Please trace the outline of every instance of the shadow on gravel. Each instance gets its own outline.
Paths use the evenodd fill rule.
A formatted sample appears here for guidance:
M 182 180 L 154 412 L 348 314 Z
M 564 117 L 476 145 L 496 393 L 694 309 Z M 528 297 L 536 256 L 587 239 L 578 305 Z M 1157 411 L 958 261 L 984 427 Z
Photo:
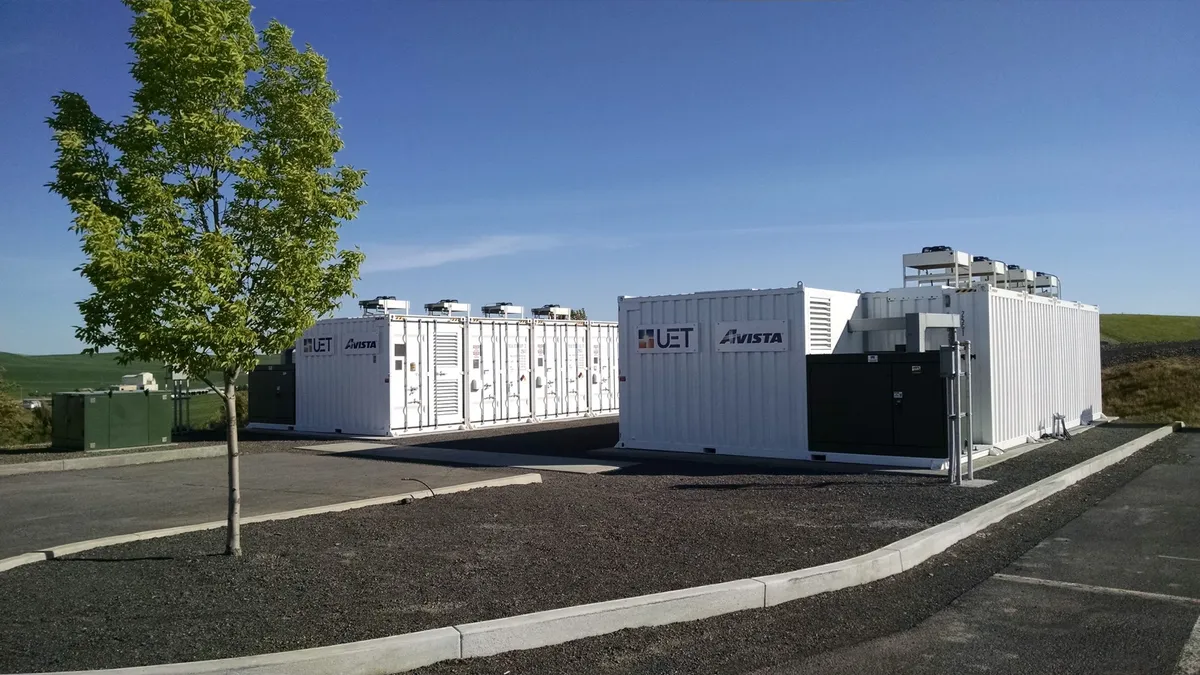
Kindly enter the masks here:
M 945 488 L 945 481 L 919 483 L 888 481 L 824 481 L 810 484 L 787 484 L 754 482 L 748 483 L 704 484 L 682 484 L 670 486 L 671 490 L 692 490 L 725 491 L 752 489 L 763 490 L 784 489 L 793 490 L 798 489 L 807 490 L 833 488 L 842 489 L 849 487 L 874 486 L 885 486 L 889 489 L 902 488 L 935 488 L 940 490 Z
M 12 446 L 8 447 L 0 446 L 0 455 L 7 456 L 21 456 L 29 454 L 41 454 L 62 453 L 79 452 L 75 450 L 56 448 L 43 444 L 34 446 Z

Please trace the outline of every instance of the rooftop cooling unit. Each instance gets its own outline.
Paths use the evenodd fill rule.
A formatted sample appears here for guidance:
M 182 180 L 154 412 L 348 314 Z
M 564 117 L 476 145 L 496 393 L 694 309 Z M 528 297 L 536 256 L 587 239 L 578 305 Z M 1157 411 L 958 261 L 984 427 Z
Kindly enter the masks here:
M 520 318 L 523 316 L 524 308 L 508 302 L 499 302 L 489 305 L 485 305 L 482 309 L 484 317 L 512 318 Z
M 534 316 L 542 319 L 561 320 L 570 320 L 571 310 L 572 309 L 553 304 L 548 304 L 541 307 L 530 310 Z
M 469 315 L 470 307 L 469 303 L 461 303 L 455 299 L 443 299 L 436 302 L 424 304 L 427 315 L 453 316 L 457 313 L 463 316 Z
M 976 283 L 985 284 L 1000 287 L 1006 278 L 1007 270 L 1006 266 L 1003 262 L 994 260 L 985 256 L 974 256 L 970 265 L 970 273 L 972 280 Z
M 923 248 L 921 253 L 903 254 L 904 286 L 914 281 L 917 286 L 924 285 L 941 285 L 955 287 L 969 287 L 971 279 L 971 257 L 968 253 L 954 250 L 947 246 L 929 246 Z M 910 269 L 915 270 L 916 274 L 909 274 Z
M 1061 298 L 1061 290 L 1059 278 L 1055 275 L 1039 271 L 1035 273 L 1034 282 L 1034 287 L 1036 292 L 1040 295 L 1050 297 Z
M 394 314 L 407 314 L 409 310 L 409 302 L 405 300 L 398 300 L 393 296 L 379 296 L 373 299 L 360 301 L 359 305 L 362 310 L 363 316 L 368 316 Z
M 1014 290 L 1022 292 L 1032 292 L 1033 288 L 1035 275 L 1033 271 L 1022 268 L 1020 265 L 1011 264 L 1007 266 L 1005 278 L 1005 287 L 1010 290 Z

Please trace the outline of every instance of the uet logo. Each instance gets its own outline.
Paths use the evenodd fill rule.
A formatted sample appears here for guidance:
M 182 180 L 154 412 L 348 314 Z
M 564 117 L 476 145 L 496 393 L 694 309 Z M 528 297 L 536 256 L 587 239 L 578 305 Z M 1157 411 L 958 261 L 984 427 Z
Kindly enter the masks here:
M 696 351 L 696 327 L 693 323 L 661 326 L 637 327 L 638 351 L 671 351 L 692 352 Z
M 748 333 L 744 332 L 740 333 L 737 329 L 729 329 L 719 342 L 720 345 L 735 344 L 768 344 L 777 343 L 781 344 L 784 342 L 782 333 L 778 332 Z
M 344 347 L 345 350 L 377 349 L 377 345 L 375 340 L 357 340 L 354 338 L 349 338 Z
M 302 353 L 307 354 L 327 354 L 332 352 L 332 337 L 327 336 L 325 337 L 306 337 L 302 339 Z

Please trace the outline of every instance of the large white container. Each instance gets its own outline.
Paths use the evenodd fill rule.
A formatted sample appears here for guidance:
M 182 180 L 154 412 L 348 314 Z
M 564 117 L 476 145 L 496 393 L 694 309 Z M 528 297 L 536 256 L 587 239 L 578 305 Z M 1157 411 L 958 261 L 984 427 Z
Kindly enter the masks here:
M 555 419 L 616 414 L 619 399 L 616 387 L 618 337 L 616 323 L 437 316 L 378 315 L 360 318 L 322 320 L 306 331 L 296 345 L 296 431 L 369 436 L 390 436 Z
M 980 285 L 974 289 L 912 288 L 863 294 L 863 316 L 870 318 L 895 317 L 914 312 L 953 313 L 962 316 L 962 338 L 970 341 L 977 356 L 973 363 L 974 443 L 1003 449 L 1018 445 L 1053 429 L 1053 414 L 1063 414 L 1070 428 L 1102 417 L 1099 339 L 1099 312 L 1095 306 Z M 866 346 L 869 351 L 890 351 L 905 341 L 904 331 L 868 332 Z M 946 331 L 932 330 L 927 345 L 936 347 L 946 343 Z
M 472 426 L 529 421 L 532 416 L 531 351 L 532 321 L 520 319 L 471 318 L 469 323 L 468 416 Z
M 624 297 L 619 300 L 621 397 L 619 447 L 655 450 L 808 459 L 806 353 L 860 352 L 862 334 L 849 334 L 845 327 L 858 308 L 858 294 L 798 287 L 780 289 L 727 291 L 652 297 Z
M 388 436 L 414 432 L 461 428 L 465 425 L 463 393 L 464 374 L 463 355 L 465 318 L 455 317 L 379 316 L 319 321 L 298 340 L 296 351 L 296 430 L 378 436 Z

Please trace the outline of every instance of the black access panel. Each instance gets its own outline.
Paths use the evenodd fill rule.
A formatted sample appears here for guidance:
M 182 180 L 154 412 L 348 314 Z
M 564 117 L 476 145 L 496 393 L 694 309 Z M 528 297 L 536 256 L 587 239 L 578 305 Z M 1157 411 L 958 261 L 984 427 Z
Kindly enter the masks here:
M 810 451 L 889 456 L 940 458 L 947 454 L 947 413 L 943 379 L 940 375 L 938 351 L 921 353 L 891 352 L 872 354 L 807 355 L 808 385 L 809 436 Z

